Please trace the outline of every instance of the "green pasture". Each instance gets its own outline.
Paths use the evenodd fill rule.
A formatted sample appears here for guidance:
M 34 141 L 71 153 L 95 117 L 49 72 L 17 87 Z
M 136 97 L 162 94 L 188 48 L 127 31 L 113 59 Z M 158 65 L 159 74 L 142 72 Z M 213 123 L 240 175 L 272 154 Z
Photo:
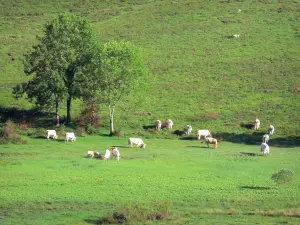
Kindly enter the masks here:
M 23 137 L 29 143 L 21 145 L 10 144 L 1 146 L 0 155 L 1 177 L 0 208 L 0 224 L 100 224 L 101 219 L 114 212 L 130 206 L 138 206 L 153 210 L 159 204 L 167 208 L 169 212 L 168 217 L 162 220 L 148 221 L 140 221 L 135 224 L 293 224 L 299 224 L 300 206 L 299 185 L 300 187 L 299 147 L 272 147 L 272 139 L 270 143 L 272 153 L 268 156 L 260 156 L 260 145 L 249 145 L 221 142 L 218 149 L 205 148 L 203 143 L 194 139 L 182 140 L 144 139 L 147 145 L 146 149 L 134 148 L 127 148 L 127 139 L 101 136 L 94 136 L 78 137 L 76 143 L 65 143 L 61 135 L 58 140 L 46 140 L 45 138 Z M 98 151 L 102 154 L 113 146 L 118 146 L 122 157 L 119 162 L 114 159 L 106 161 L 86 157 L 88 150 Z M 292 182 L 283 186 L 279 186 L 271 179 L 271 175 L 283 168 L 291 170 L 294 174 Z

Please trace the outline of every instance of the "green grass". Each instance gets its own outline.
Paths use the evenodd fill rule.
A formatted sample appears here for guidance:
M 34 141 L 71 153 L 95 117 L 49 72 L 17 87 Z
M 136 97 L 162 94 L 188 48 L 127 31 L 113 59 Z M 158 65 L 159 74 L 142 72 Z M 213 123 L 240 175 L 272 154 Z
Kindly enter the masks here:
M 300 213 L 299 184 L 299 148 L 285 148 L 271 147 L 271 156 L 259 156 L 259 146 L 235 144 L 221 141 L 219 149 L 204 148 L 204 144 L 195 140 L 178 140 L 144 139 L 147 144 L 147 149 L 127 148 L 127 139 L 96 136 L 78 137 L 77 143 L 64 143 L 63 139 L 46 141 L 46 139 L 22 137 L 28 140 L 28 144 L 20 145 L 2 145 L 0 162 L 1 172 L 0 214 L 3 224 L 42 224 L 62 224 L 88 224 L 92 221 L 98 221 L 113 212 L 133 204 L 154 209 L 157 203 L 170 204 L 171 216 L 166 220 L 162 220 L 162 224 L 197 224 L 203 222 L 210 225 L 213 221 L 224 224 L 246 224 L 250 214 L 251 223 L 263 221 L 267 224 L 278 224 L 282 221 L 286 221 L 290 224 L 297 224 Z M 107 161 L 85 158 L 88 150 L 98 151 L 104 155 L 104 150 L 114 145 L 118 146 L 121 153 L 121 158 L 119 162 L 113 159 Z M 278 186 L 271 179 L 271 175 L 282 168 L 286 168 L 294 172 L 293 182 L 284 187 Z M 160 224 L 160 221 L 154 221 L 147 224 Z
M 174 120 L 176 128 L 181 130 L 187 123 L 198 129 L 207 128 L 214 132 L 244 133 L 246 131 L 238 126 L 242 122 L 249 122 L 258 117 L 262 123 L 262 129 L 266 130 L 270 123 L 274 125 L 279 136 L 295 136 L 299 134 L 299 90 L 300 86 L 299 69 L 299 19 L 297 15 L 300 1 L 265 1 L 251 2 L 215 1 L 211 2 L 190 0 L 186 1 L 96 1 L 69 1 L 43 2 L 32 0 L 30 1 L 2 1 L 0 36 L 0 62 L 0 106 L 5 108 L 14 107 L 21 109 L 28 109 L 32 107 L 25 99 L 15 100 L 11 94 L 11 88 L 25 79 L 22 62 L 24 53 L 28 52 L 36 40 L 35 36 L 42 34 L 43 24 L 61 13 L 69 10 L 90 20 L 101 41 L 116 40 L 130 41 L 141 49 L 149 70 L 149 76 L 144 79 L 146 85 L 137 89 L 116 107 L 116 126 L 120 129 L 143 132 L 142 126 L 152 124 L 158 119 L 164 121 L 169 118 Z M 109 123 L 107 109 L 101 105 L 101 125 L 107 127 Z M 74 101 L 72 113 L 76 116 L 80 111 L 80 101 Z M 236 33 L 241 34 L 240 38 L 227 38 Z M 15 58 L 12 62 L 6 53 L 12 53 Z M 64 106 L 61 111 L 63 117 L 66 113 Z M 240 8 L 241 12 L 236 11 Z

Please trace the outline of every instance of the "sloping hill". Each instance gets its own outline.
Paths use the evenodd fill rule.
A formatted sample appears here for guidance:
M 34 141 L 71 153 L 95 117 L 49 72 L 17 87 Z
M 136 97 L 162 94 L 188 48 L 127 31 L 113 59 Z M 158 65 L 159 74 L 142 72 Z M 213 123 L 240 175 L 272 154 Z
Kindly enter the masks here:
M 71 3 L 65 1 L 41 3 L 37 0 L 2 3 L 4 9 L 1 13 L 0 39 L 1 43 L 0 92 L 0 107 L 10 107 L 27 108 L 32 107 L 24 100 L 14 100 L 10 93 L 11 87 L 25 79 L 22 63 L 22 56 L 36 40 L 35 35 L 40 34 L 44 23 L 67 10 L 86 17 L 92 21 L 102 41 L 113 40 L 128 40 L 141 48 L 149 70 L 149 76 L 145 78 L 145 83 L 116 107 L 116 126 L 125 130 L 133 130 L 141 135 L 145 134 L 143 126 L 151 125 L 157 119 L 164 121 L 169 118 L 175 121 L 175 129 L 181 129 L 187 124 L 191 124 L 194 129 L 207 128 L 218 134 L 243 133 L 251 132 L 239 126 L 241 122 L 249 122 L 258 117 L 262 123 L 262 133 L 272 123 L 275 127 L 277 136 L 292 136 L 299 135 L 300 86 L 299 65 L 300 53 L 300 35 L 299 22 L 300 1 L 273 1 L 269 0 L 253 1 L 229 1 L 221 0 L 212 2 L 191 0 L 179 1 L 117 1 L 92 3 L 88 1 L 75 1 Z M 106 108 L 101 107 L 104 127 L 108 124 Z M 72 108 L 76 115 L 80 110 L 79 101 Z M 6 54 L 10 52 L 16 57 L 14 61 Z M 240 34 L 240 38 L 233 38 L 233 34 Z

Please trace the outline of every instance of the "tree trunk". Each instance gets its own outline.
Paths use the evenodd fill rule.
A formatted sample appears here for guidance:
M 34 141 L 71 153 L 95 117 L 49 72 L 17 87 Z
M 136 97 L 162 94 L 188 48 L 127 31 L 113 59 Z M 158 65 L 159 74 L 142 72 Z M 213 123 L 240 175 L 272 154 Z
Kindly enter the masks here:
M 60 101 L 56 100 L 56 127 L 60 127 L 59 112 L 59 102 Z
M 67 117 L 66 124 L 69 124 L 71 121 L 71 103 L 72 97 L 70 93 L 69 96 L 67 100 Z
M 116 106 L 113 106 L 109 105 L 110 117 L 110 135 L 112 136 L 114 133 L 114 124 L 113 120 L 114 114 L 114 107 Z

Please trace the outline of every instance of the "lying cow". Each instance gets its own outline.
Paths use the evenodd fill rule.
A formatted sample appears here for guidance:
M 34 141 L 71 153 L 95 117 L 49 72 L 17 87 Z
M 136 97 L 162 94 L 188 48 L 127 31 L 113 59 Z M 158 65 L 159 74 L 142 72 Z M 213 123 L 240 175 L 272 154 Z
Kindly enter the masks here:
M 146 146 L 146 145 L 141 138 L 129 138 L 128 141 L 128 145 L 131 147 L 133 147 L 133 145 L 136 145 L 136 147 L 145 148 Z
M 65 141 L 68 142 L 69 140 L 73 142 L 74 141 L 76 141 L 76 137 L 74 133 L 75 132 L 66 132 Z
M 116 158 L 119 162 L 120 158 L 120 153 L 117 147 L 113 147 L 112 150 L 112 154 L 115 158 L 116 156 Z
M 58 137 L 58 136 L 55 130 L 46 130 L 46 139 L 47 137 L 48 141 L 51 136 L 53 139 L 57 139 Z
M 218 139 L 212 138 L 207 138 L 207 137 L 203 140 L 205 140 L 205 144 L 208 148 L 209 146 L 209 144 L 214 144 L 214 148 L 217 148 L 218 147 L 217 140 Z
M 211 137 L 211 134 L 209 130 L 198 130 L 196 134 L 197 139 L 200 140 L 201 138 L 202 135 L 205 139 L 208 135 L 209 136 Z
M 93 158 L 93 157 L 97 158 L 101 158 L 101 156 L 99 152 L 92 151 L 88 151 L 87 157 L 89 157 Z
M 261 147 L 261 153 L 262 151 L 263 155 L 266 155 L 270 153 L 270 149 L 268 145 L 269 144 L 263 143 L 262 143 L 260 147 Z

